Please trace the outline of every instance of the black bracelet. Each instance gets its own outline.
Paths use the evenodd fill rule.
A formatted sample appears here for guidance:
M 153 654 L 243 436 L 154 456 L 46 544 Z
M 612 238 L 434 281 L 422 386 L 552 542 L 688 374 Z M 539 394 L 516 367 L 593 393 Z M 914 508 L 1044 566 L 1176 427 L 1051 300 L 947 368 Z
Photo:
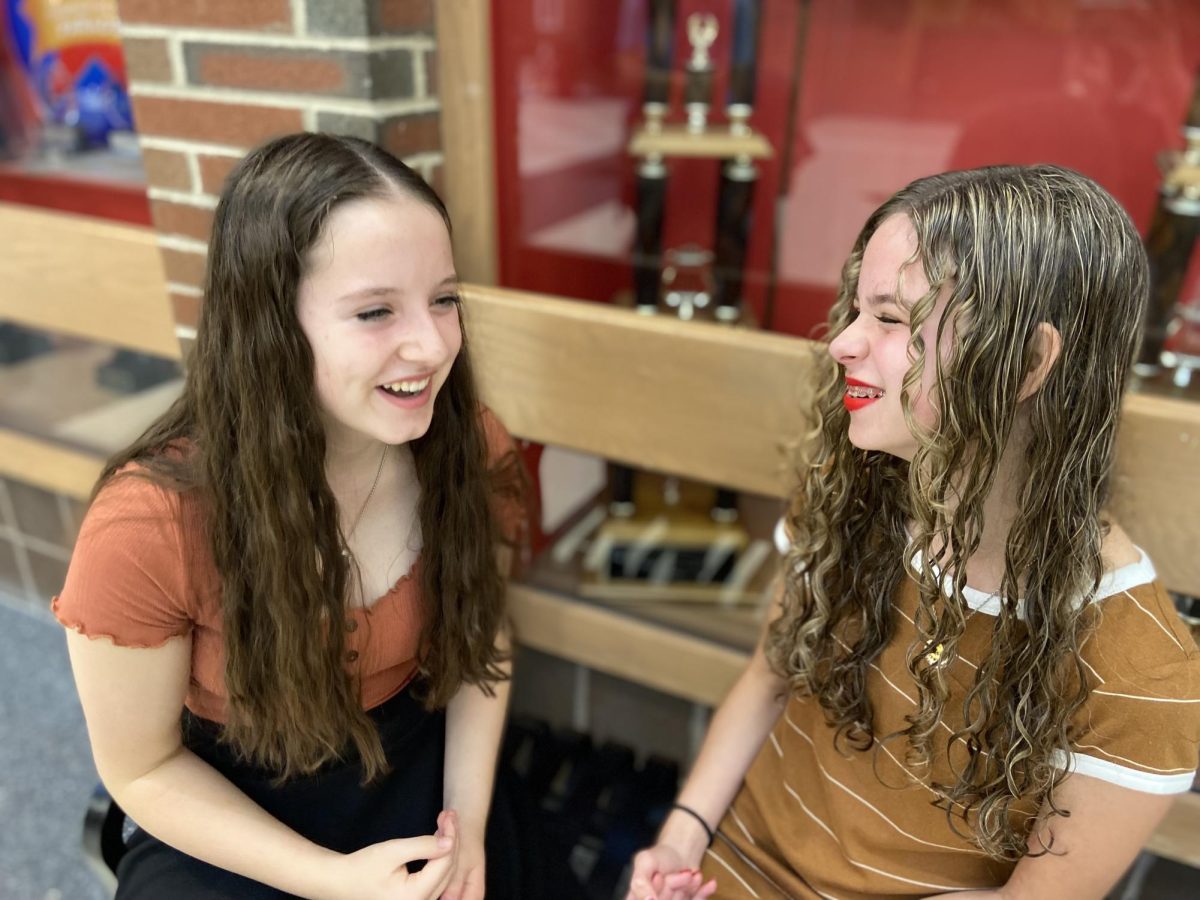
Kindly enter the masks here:
M 707 846 L 711 847 L 715 839 L 715 834 L 714 830 L 700 814 L 693 809 L 685 805 L 678 803 L 674 803 L 671 809 L 681 811 L 686 813 L 695 819 L 705 831 L 707 838 Z

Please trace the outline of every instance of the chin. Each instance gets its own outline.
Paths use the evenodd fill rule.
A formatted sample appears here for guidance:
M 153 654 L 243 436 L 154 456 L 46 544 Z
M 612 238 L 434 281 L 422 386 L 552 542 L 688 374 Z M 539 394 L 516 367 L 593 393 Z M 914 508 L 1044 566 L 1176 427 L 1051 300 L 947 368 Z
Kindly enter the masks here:
M 380 440 L 393 445 L 401 445 L 424 437 L 429 431 L 431 422 L 427 420 L 423 422 L 407 424 L 401 426 L 383 430 L 379 436 Z
M 915 447 L 895 445 L 877 438 L 873 439 L 868 436 L 855 435 L 852 427 L 847 433 L 847 437 L 850 444 L 859 450 L 885 453 L 891 456 L 910 461 L 915 451 Z

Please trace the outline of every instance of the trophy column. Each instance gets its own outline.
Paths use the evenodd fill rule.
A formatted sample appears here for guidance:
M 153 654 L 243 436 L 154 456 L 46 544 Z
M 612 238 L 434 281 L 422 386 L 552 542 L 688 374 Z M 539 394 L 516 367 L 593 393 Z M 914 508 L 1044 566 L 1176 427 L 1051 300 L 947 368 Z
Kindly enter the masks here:
M 743 276 L 754 188 L 759 172 L 749 157 L 738 157 L 722 166 L 717 208 L 715 243 L 715 270 L 716 292 L 714 315 L 719 321 L 733 323 L 741 318 Z
M 734 0 L 732 52 L 726 111 L 731 133 L 744 134 L 749 132 L 748 121 L 752 112 L 756 83 L 756 62 L 761 20 L 760 0 Z
M 651 314 L 657 311 L 660 282 L 660 268 L 662 253 L 662 235 L 667 187 L 667 169 L 661 154 L 648 154 L 637 167 L 636 236 L 633 258 L 634 278 L 634 301 L 636 310 L 640 313 Z
M 644 121 L 631 137 L 627 152 L 636 160 L 636 228 L 631 256 L 633 281 L 632 304 L 638 313 L 672 315 L 681 319 L 712 318 L 729 325 L 746 325 L 754 318 L 744 313 L 743 286 L 751 208 L 759 171 L 755 161 L 773 155 L 768 140 L 749 125 L 754 97 L 754 68 L 761 0 L 734 3 L 735 48 L 725 111 L 729 127 L 712 125 L 714 66 L 711 51 L 720 29 L 712 14 L 694 13 L 686 20 L 690 53 L 683 68 L 685 122 L 670 121 L 671 49 L 675 19 L 675 0 L 648 0 L 647 68 L 643 106 Z M 745 553 L 752 539 L 739 518 L 739 495 L 733 490 L 658 476 L 615 463 L 610 468 L 608 515 L 598 526 L 586 557 L 580 593 L 599 597 L 732 603 L 755 602 L 756 594 L 745 587 L 763 559 L 759 552 Z M 665 249 L 664 235 L 670 158 L 710 159 L 720 168 L 714 243 L 711 249 L 689 244 Z
M 668 109 L 670 89 L 670 78 L 672 65 L 675 16 L 675 0 L 650 0 L 646 40 L 647 60 L 644 89 L 643 115 L 647 128 L 656 129 L 660 127 Z
M 1183 128 L 1183 133 L 1188 146 L 1178 155 L 1172 168 L 1165 176 L 1146 243 L 1150 266 L 1150 295 L 1144 320 L 1143 339 L 1134 371 L 1144 377 L 1151 377 L 1162 369 L 1162 353 L 1182 286 L 1200 229 L 1200 77 L 1199 75 Z
M 759 171 L 749 156 L 742 153 L 722 166 L 718 197 L 715 242 L 715 273 L 716 291 L 714 315 L 718 321 L 735 323 L 741 319 L 743 279 L 755 182 Z M 739 136 L 750 133 L 749 120 L 752 113 L 756 86 L 755 65 L 760 28 L 760 0 L 734 0 L 732 49 L 726 110 L 730 133 Z M 714 521 L 724 524 L 738 519 L 738 494 L 728 488 L 718 488 L 710 514 Z

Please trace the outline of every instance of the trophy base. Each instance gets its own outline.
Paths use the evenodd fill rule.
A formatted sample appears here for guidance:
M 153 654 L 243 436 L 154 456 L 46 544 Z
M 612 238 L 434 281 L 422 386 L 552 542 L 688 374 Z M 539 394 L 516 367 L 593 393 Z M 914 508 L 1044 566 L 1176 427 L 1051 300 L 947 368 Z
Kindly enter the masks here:
M 707 322 L 711 324 L 719 324 L 723 327 L 745 328 L 756 330 L 760 328 L 761 324 L 750 305 L 744 303 L 738 307 L 736 317 L 732 315 L 732 307 L 722 307 L 711 303 L 702 308 L 692 307 L 690 322 Z M 633 291 L 621 290 L 612 296 L 611 303 L 615 306 L 626 308 L 643 315 L 658 315 L 671 319 L 680 318 L 678 309 L 670 307 L 663 301 L 656 307 L 635 305 Z
M 715 489 L 704 485 L 638 472 L 635 512 L 632 516 L 608 516 L 597 526 L 584 553 L 577 591 L 580 595 L 614 602 L 669 601 L 728 605 L 757 604 L 762 597 L 762 574 L 770 554 L 761 541 L 753 541 L 740 521 L 719 521 L 712 516 Z

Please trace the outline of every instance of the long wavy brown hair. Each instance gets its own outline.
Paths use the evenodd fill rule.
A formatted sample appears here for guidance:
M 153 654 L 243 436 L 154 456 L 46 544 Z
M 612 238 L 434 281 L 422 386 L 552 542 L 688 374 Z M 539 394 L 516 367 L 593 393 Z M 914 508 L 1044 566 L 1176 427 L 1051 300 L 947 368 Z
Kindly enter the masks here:
M 450 226 L 447 210 L 435 192 L 411 169 L 375 145 L 353 138 L 307 133 L 273 140 L 246 156 L 229 176 L 215 213 L 205 275 L 204 301 L 182 395 L 140 438 L 109 461 L 98 482 L 97 491 L 130 461 L 141 464 L 128 470 L 198 499 L 210 551 L 220 576 L 229 713 L 223 737 L 245 758 L 279 772 L 280 779 L 309 772 L 356 749 L 371 780 L 387 770 L 377 730 L 360 705 L 359 686 L 344 666 L 345 630 L 328 625 L 346 619 L 353 564 L 343 557 L 338 507 L 325 475 L 326 442 L 314 387 L 314 358 L 296 315 L 296 299 L 310 249 L 318 242 L 332 209 L 356 199 L 402 193 L 434 208 Z M 489 689 L 505 675 L 496 641 L 504 619 L 504 582 L 494 550 L 500 534 L 489 505 L 490 492 L 519 490 L 519 467 L 512 455 L 491 471 L 465 334 L 462 348 L 436 401 L 431 427 L 411 445 L 421 490 L 418 516 L 424 540 L 420 567 L 425 620 L 420 667 L 428 708 L 444 706 L 464 682 Z
M 1071 747 L 1071 720 L 1089 696 L 1078 651 L 1094 619 L 1088 604 L 1102 576 L 1101 546 L 1120 407 L 1148 289 L 1147 261 L 1139 236 L 1125 212 L 1102 188 L 1078 173 L 1051 166 L 986 168 L 922 178 L 900 191 L 870 216 L 852 248 L 828 324 L 834 337 L 851 323 L 864 249 L 882 222 L 895 213 L 909 217 L 917 236 L 917 255 L 932 289 L 911 308 L 910 368 L 903 382 L 902 408 L 919 446 L 911 462 L 850 445 L 841 374 L 831 366 L 819 392 L 818 416 L 789 522 L 796 541 L 787 561 L 784 613 L 768 630 L 767 658 L 792 689 L 818 699 L 839 742 L 864 751 L 880 740 L 907 739 L 910 759 L 920 766 L 934 758 L 934 729 L 943 716 L 947 688 L 925 655 L 942 644 L 942 659 L 954 657 L 969 611 L 958 582 L 946 598 L 934 562 L 949 573 L 962 573 L 981 542 L 984 503 L 1017 420 L 1020 389 L 1034 362 L 1033 339 L 1040 322 L 1050 322 L 1062 336 L 1062 352 L 1038 392 L 1022 404 L 1024 442 L 1018 514 L 1006 539 L 1004 571 L 990 649 L 959 712 L 946 718 L 955 740 L 965 742 L 969 760 L 949 784 L 933 784 L 953 825 L 994 858 L 1014 860 L 1026 855 L 1029 820 L 1019 809 L 1047 802 L 1052 816 L 1070 814 L 1055 804 L 1055 790 L 1066 774 L 1059 762 Z M 893 597 L 906 574 L 920 586 L 916 640 L 907 653 L 919 700 L 907 729 L 895 735 L 875 736 L 866 685 L 868 667 L 894 637 Z M 923 430 L 911 410 L 928 352 L 935 352 L 937 424 Z M 947 360 L 926 345 L 918 333 L 942 291 L 949 296 L 937 333 L 954 335 Z

